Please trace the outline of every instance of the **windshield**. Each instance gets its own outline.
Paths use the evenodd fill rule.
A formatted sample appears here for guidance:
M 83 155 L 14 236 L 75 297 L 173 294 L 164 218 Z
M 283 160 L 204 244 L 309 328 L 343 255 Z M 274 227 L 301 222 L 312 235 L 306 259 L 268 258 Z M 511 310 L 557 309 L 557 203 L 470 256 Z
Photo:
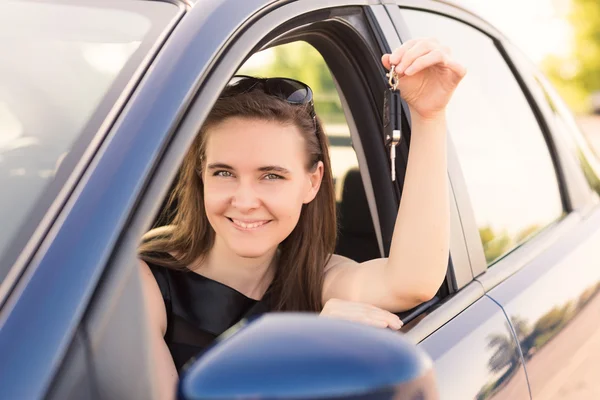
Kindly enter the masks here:
M 0 284 L 5 279 L 9 269 L 36 228 L 83 152 L 128 82 L 161 33 L 179 10 L 172 3 L 100 0 L 96 6 L 93 2 L 61 2 L 15 0 L 0 2 L 0 113 Z

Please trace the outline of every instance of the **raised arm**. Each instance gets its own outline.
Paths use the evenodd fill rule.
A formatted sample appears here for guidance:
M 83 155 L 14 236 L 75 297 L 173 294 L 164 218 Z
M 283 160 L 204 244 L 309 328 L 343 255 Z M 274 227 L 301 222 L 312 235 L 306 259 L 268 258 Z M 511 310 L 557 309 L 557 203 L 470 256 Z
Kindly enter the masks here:
M 445 108 L 456 87 L 466 73 L 465 68 L 450 58 L 448 50 L 432 39 L 420 39 L 406 42 L 392 53 L 383 56 L 382 63 L 388 69 L 392 63 L 399 75 L 398 87 L 411 112 L 411 142 L 403 192 L 394 231 L 389 258 L 372 260 L 360 264 L 339 256 L 333 256 L 326 270 L 323 297 L 324 302 L 336 298 L 367 303 L 394 312 L 406 310 L 432 298 L 440 286 L 445 276 L 449 249 L 449 208 L 446 154 L 446 129 Z

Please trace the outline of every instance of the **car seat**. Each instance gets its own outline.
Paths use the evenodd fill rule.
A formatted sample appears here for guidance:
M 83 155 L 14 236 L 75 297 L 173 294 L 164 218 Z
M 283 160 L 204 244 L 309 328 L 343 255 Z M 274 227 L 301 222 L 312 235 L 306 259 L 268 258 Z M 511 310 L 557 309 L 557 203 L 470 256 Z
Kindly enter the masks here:
M 335 253 L 349 258 L 359 262 L 363 262 L 371 259 L 380 258 L 381 256 L 372 218 L 360 172 L 356 167 L 348 171 L 343 179 L 342 198 L 340 203 L 338 203 L 338 240 Z

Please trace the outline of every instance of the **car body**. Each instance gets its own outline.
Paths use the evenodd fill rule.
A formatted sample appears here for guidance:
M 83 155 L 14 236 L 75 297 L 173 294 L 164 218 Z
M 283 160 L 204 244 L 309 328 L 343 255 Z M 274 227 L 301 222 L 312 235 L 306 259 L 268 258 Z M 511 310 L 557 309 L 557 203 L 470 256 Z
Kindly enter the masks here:
M 404 334 L 433 358 L 441 398 L 549 398 L 555 395 L 583 398 L 599 391 L 593 373 L 600 368 L 600 223 L 598 163 L 562 102 L 545 80 L 511 42 L 486 21 L 452 3 L 429 0 L 276 0 L 122 1 L 91 0 L 86 2 L 8 2 L 0 6 L 0 39 L 16 56 L 2 63 L 1 121 L 18 133 L 0 143 L 0 164 L 4 234 L 0 241 L 0 398 L 155 398 L 136 251 L 139 238 L 151 226 L 186 151 L 223 86 L 249 56 L 261 49 L 303 39 L 319 52 L 334 76 L 360 167 L 358 185 L 350 194 L 356 203 L 341 203 L 342 220 L 340 252 L 359 259 L 347 249 L 370 245 L 370 257 L 387 255 L 402 189 L 410 138 L 410 120 L 403 118 L 404 137 L 398 151 L 396 183 L 390 180 L 388 157 L 381 135 L 381 112 L 386 80 L 379 58 L 411 37 L 434 36 L 447 43 L 469 70 L 448 110 L 449 132 L 448 173 L 451 190 L 451 244 L 447 278 L 435 299 L 403 314 Z M 16 32 L 27 46 L 15 46 L 11 33 Z M 85 86 L 69 77 L 85 78 Z M 60 79 L 48 71 L 60 71 Z

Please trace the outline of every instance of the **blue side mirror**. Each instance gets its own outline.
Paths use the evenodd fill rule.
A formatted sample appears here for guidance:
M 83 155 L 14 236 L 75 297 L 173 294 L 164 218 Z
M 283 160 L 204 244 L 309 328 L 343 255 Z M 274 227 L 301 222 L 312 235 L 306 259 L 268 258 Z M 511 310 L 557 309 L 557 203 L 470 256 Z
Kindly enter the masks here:
M 215 345 L 186 370 L 181 377 L 178 398 L 185 399 L 354 399 L 368 400 L 399 399 L 437 399 L 438 395 L 433 372 L 433 364 L 427 355 L 397 332 L 375 328 L 345 321 L 319 317 L 312 314 L 279 313 L 262 316 Z

